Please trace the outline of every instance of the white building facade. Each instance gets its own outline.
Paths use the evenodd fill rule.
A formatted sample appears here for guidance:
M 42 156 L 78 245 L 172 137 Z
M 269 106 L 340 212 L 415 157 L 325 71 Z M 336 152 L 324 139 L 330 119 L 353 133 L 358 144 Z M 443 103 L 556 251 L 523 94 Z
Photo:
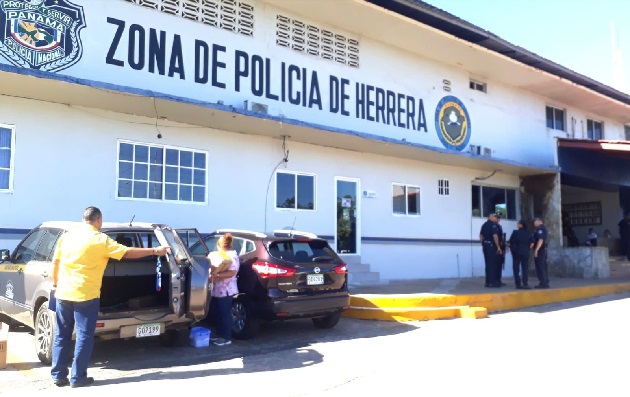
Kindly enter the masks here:
M 519 218 L 542 214 L 557 218 L 562 194 L 557 139 L 626 140 L 624 126 L 630 121 L 628 102 L 547 71 L 541 70 L 422 22 L 406 12 L 383 8 L 378 1 L 350 0 L 289 1 L 181 0 L 0 1 L 0 216 L 0 248 L 12 248 L 29 229 L 46 220 L 77 220 L 87 205 L 99 206 L 107 221 L 145 221 L 199 229 L 202 233 L 221 228 L 268 230 L 290 227 L 322 235 L 348 262 L 356 283 L 398 279 L 483 276 L 484 264 L 477 236 L 488 212 L 501 211 L 504 231 L 509 235 Z M 604 196 L 606 221 L 613 229 L 621 209 L 614 193 L 572 189 L 570 194 Z M 553 182 L 547 193 L 528 195 L 523 179 L 542 177 Z M 392 2 L 448 20 L 452 17 L 418 1 L 403 0 Z

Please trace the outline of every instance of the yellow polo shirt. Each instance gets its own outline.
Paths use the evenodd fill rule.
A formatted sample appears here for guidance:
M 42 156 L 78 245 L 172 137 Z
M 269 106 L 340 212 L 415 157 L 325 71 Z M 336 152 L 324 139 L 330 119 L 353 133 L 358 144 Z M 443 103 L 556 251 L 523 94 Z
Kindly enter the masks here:
M 59 268 L 57 274 L 57 287 L 55 295 L 57 299 L 79 302 L 94 299 L 100 297 L 103 274 L 107 265 L 109 258 L 120 260 L 129 248 L 118 243 L 91 225 L 84 224 L 63 234 L 57 245 L 53 260 L 59 260 Z

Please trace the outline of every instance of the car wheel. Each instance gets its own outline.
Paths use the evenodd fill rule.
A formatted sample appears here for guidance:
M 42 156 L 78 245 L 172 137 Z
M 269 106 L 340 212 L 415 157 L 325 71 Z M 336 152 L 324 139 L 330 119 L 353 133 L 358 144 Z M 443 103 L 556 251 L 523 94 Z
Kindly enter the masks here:
M 253 337 L 257 334 L 260 325 L 259 320 L 255 317 L 249 304 L 244 301 L 235 299 L 232 304 L 231 312 L 233 320 L 232 335 L 235 339 L 249 339 Z
M 44 302 L 38 309 L 35 320 L 34 335 L 36 352 L 39 359 L 43 364 L 48 365 L 52 364 L 52 350 L 55 327 L 55 317 L 54 312 L 48 309 L 48 302 Z
M 341 315 L 339 311 L 323 317 L 313 318 L 312 319 L 313 322 L 316 328 L 325 329 L 333 328 L 339 322 Z
M 180 330 L 166 330 L 165 332 L 159 335 L 158 339 L 161 346 L 166 347 L 172 347 L 177 346 L 180 340 L 181 333 Z

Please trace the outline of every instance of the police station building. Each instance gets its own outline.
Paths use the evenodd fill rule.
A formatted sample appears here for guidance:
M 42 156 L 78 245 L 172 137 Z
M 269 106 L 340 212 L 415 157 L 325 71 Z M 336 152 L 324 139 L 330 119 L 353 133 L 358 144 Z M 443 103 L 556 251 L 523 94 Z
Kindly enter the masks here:
M 504 231 L 509 235 L 519 219 L 543 216 L 552 237 L 551 246 L 560 267 L 566 266 L 570 242 L 562 236 L 568 228 L 581 240 L 589 227 L 614 232 L 628 199 L 626 124 L 630 122 L 629 96 L 527 51 L 467 22 L 417 0 L 0 0 L 0 248 L 13 248 L 29 229 L 46 220 L 79 220 L 85 206 L 100 206 L 106 221 L 142 221 L 197 228 L 202 234 L 223 228 L 263 231 L 286 228 L 312 232 L 327 239 L 349 264 L 353 283 L 374 283 L 397 279 L 483 276 L 484 266 L 478 231 L 490 212 L 501 212 Z M 509 257 L 504 275 L 512 274 Z

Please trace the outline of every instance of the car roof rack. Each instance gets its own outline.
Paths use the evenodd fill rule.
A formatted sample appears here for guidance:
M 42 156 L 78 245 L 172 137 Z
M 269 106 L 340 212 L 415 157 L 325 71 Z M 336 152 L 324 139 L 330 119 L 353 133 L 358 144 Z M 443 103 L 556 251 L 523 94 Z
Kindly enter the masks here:
M 274 236 L 280 237 L 286 235 L 289 237 L 299 237 L 314 238 L 314 239 L 319 237 L 315 234 L 310 232 L 294 230 L 292 229 L 278 229 L 273 231 Z

